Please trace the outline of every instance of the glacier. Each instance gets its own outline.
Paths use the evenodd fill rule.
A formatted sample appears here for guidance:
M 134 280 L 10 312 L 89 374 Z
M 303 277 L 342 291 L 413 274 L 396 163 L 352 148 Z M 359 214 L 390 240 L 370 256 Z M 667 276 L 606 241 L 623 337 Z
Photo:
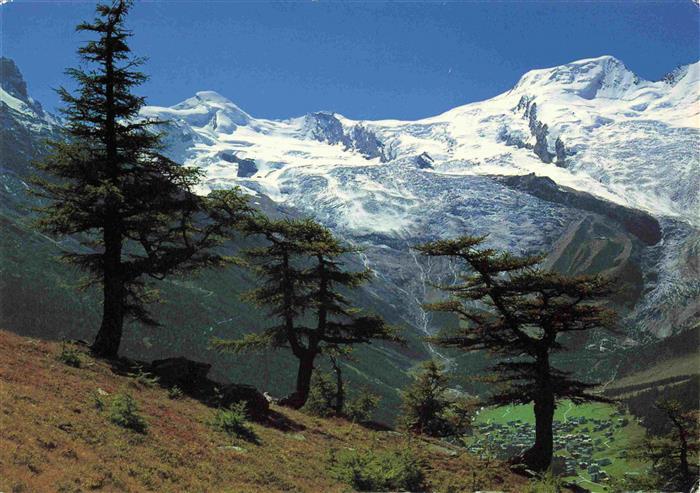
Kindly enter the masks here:
M 699 106 L 698 77 L 700 62 L 677 68 L 659 82 L 641 80 L 614 57 L 604 56 L 526 73 L 511 90 L 485 101 L 466 104 L 436 116 L 415 121 L 383 120 L 354 120 L 333 112 L 315 112 L 284 120 L 257 119 L 217 92 L 203 91 L 172 107 L 144 106 L 140 117 L 169 121 L 164 127 L 167 153 L 180 163 L 201 168 L 206 174 L 200 192 L 238 186 L 252 195 L 266 196 L 293 214 L 314 217 L 363 250 L 356 261 L 372 268 L 377 278 L 366 290 L 381 304 L 392 306 L 415 331 L 431 334 L 443 323 L 424 311 L 421 304 L 440 295 L 431 284 L 456 277 L 455 267 L 418 256 L 410 247 L 422 241 L 464 234 L 486 234 L 490 245 L 521 254 L 548 253 L 547 265 L 570 273 L 599 272 L 621 278 L 621 294 L 616 302 L 628 344 L 681 331 L 698 322 L 700 295 L 700 205 Z M 0 93 L 0 115 L 7 137 L 2 144 L 30 157 L 29 135 L 54 136 L 60 123 L 31 98 L 14 63 L 2 58 L 4 78 Z M 16 181 L 28 170 L 2 170 L 8 202 L 24 184 Z
M 429 334 L 435 329 L 420 304 L 435 294 L 428 284 L 426 272 L 443 279 L 455 274 L 450 266 L 431 266 L 426 259 L 416 258 L 410 247 L 419 241 L 461 234 L 488 234 L 490 244 L 519 253 L 550 252 L 549 265 L 567 263 L 556 255 L 571 255 L 580 245 L 564 241 L 584 235 L 587 252 L 577 251 L 578 262 L 569 263 L 571 272 L 586 271 L 585 265 L 599 265 L 592 271 L 629 276 L 629 287 L 638 282 L 639 295 L 619 308 L 631 337 L 664 336 L 690 324 L 699 317 L 700 271 L 698 264 L 700 213 L 700 91 L 700 62 L 677 68 L 659 81 L 644 81 L 611 55 L 526 72 L 511 90 L 484 101 L 467 104 L 430 118 L 413 121 L 385 120 L 354 120 L 333 112 L 314 112 L 295 118 L 276 120 L 255 118 L 218 93 L 206 90 L 172 107 L 144 107 L 142 117 L 168 120 L 167 143 L 171 158 L 206 171 L 201 193 L 237 185 L 251 194 L 261 194 L 316 219 L 364 249 L 363 260 L 393 289 L 374 294 L 390 303 L 404 306 L 407 323 Z M 564 203 L 502 181 L 508 176 L 551 180 L 563 193 L 580 192 L 591 196 L 597 210 Z M 613 207 L 642 211 L 657 221 L 661 237 L 650 244 L 633 235 L 629 217 L 608 213 Z M 592 257 L 615 249 L 604 242 L 619 246 L 621 253 L 604 261 Z

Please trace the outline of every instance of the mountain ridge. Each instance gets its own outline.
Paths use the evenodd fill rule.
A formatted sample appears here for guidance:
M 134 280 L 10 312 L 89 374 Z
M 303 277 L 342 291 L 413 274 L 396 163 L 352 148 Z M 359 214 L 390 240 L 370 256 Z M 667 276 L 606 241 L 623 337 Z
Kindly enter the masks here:
M 617 300 L 626 334 L 619 342 L 601 334 L 581 346 L 592 378 L 609 377 L 616 371 L 610 348 L 632 345 L 684 330 L 698 314 L 700 291 L 698 266 L 691 260 L 700 247 L 694 213 L 697 198 L 691 193 L 696 181 L 698 131 L 694 128 L 673 127 L 662 121 L 636 120 L 617 108 L 605 109 L 619 119 L 588 126 L 554 118 L 566 104 L 544 99 L 541 94 L 505 93 L 492 100 L 463 106 L 429 119 L 414 122 L 350 120 L 336 113 L 318 112 L 282 121 L 257 119 L 215 92 L 204 91 L 171 108 L 145 107 L 142 116 L 171 120 L 166 127 L 166 152 L 181 163 L 202 168 L 206 175 L 203 191 L 239 185 L 254 196 L 252 200 L 318 219 L 348 242 L 363 249 L 354 261 L 371 268 L 376 276 L 363 295 L 373 308 L 384 307 L 398 317 L 415 338 L 433 333 L 448 321 L 426 312 L 421 305 L 438 297 L 432 282 L 451 282 L 455 267 L 418 256 L 411 246 L 437 238 L 465 234 L 487 234 L 489 246 L 518 254 L 549 253 L 547 264 L 568 273 L 603 273 L 621 276 L 624 295 Z M 39 142 L 42 135 L 25 115 L 1 104 L 3 143 Z M 21 197 L 27 187 L 16 176 L 25 176 L 36 148 L 18 155 L 6 153 L 1 163 L 4 169 L 23 171 L 20 175 L 4 174 L 3 196 Z M 677 90 L 695 69 L 690 66 L 675 82 L 658 82 L 668 91 Z M 213 323 L 236 318 L 228 312 L 234 305 L 219 306 Z M 21 214 L 21 203 L 8 215 L 12 225 Z M 534 186 L 507 182 L 534 176 Z M 409 359 L 403 358 L 394 380 L 398 381 Z M 556 187 L 548 191 L 536 180 L 550 180 Z M 583 106 L 590 113 L 591 100 L 575 96 Z M 18 292 L 10 275 L 6 278 L 6 289 Z M 596 121 L 607 116 L 590 114 L 585 121 Z M 687 106 L 683 96 L 673 101 Z M 46 118 L 42 125 L 56 129 Z M 132 347 L 141 347 L 138 337 Z M 429 347 L 414 352 L 435 351 Z M 609 63 L 605 57 L 595 63 Z
M 237 180 L 236 172 L 220 168 L 217 152 L 226 152 L 239 158 L 256 160 L 257 176 L 250 176 L 251 188 L 279 200 L 279 176 L 294 166 L 321 168 L 337 165 L 363 166 L 427 154 L 434 162 L 432 169 L 439 173 L 496 174 L 536 174 L 554 179 L 557 183 L 593 193 L 599 197 L 630 207 L 679 218 L 697 225 L 700 205 L 691 187 L 699 184 L 688 156 L 676 162 L 684 163 L 678 180 L 661 180 L 662 186 L 637 187 L 629 174 L 615 166 L 606 167 L 594 162 L 600 158 L 591 142 L 601 134 L 627 125 L 640 128 L 639 133 L 696 135 L 699 127 L 697 80 L 700 69 L 700 61 L 674 71 L 677 75 L 658 82 L 643 81 L 612 56 L 578 61 L 552 68 L 533 70 L 524 75 L 513 89 L 486 101 L 470 103 L 429 118 L 415 121 L 381 120 L 353 120 L 332 112 L 317 112 L 285 120 L 255 119 L 220 94 L 209 91 L 204 93 L 217 101 L 208 121 L 190 124 L 190 109 L 184 110 L 182 105 L 193 98 L 170 108 L 145 107 L 144 116 L 164 116 L 172 119 L 192 137 L 192 145 L 174 153 L 177 159 L 206 169 L 210 178 L 209 189 Z M 222 114 L 220 101 L 235 109 L 233 116 L 245 115 L 245 119 L 228 124 L 231 115 Z M 611 99 L 618 100 L 617 107 L 607 108 Z M 644 130 L 648 121 L 654 128 Z M 554 162 L 558 166 L 541 166 Z M 480 126 L 480 132 L 469 131 Z M 196 114 L 204 114 L 201 106 Z
M 203 191 L 237 185 L 253 194 L 262 194 L 318 219 L 349 240 L 367 248 L 366 258 L 378 273 L 387 268 L 384 246 L 467 232 L 491 235 L 492 246 L 522 253 L 547 251 L 573 220 L 593 202 L 554 196 L 532 187 L 507 190 L 489 180 L 501 176 L 545 178 L 570 191 L 592 195 L 596 211 L 645 239 L 633 257 L 642 270 L 643 296 L 632 324 L 658 334 L 671 333 L 679 318 L 662 316 L 658 304 L 690 306 L 700 300 L 700 284 L 693 277 L 698 270 L 672 258 L 686 258 L 698 249 L 700 220 L 699 93 L 700 61 L 676 69 L 658 82 L 644 81 L 611 55 L 526 72 L 512 89 L 490 99 L 461 106 L 432 117 L 414 121 L 384 120 L 353 120 L 332 112 L 318 112 L 284 120 L 251 119 L 249 124 L 227 131 L 215 131 L 210 123 L 195 127 L 178 118 L 177 110 L 147 106 L 143 115 L 175 118 L 169 134 L 173 158 L 206 171 Z M 399 287 L 410 273 L 388 274 Z M 419 281 L 410 297 L 419 299 L 426 290 Z M 531 202 L 517 217 L 509 208 Z M 405 246 L 399 248 L 411 264 L 416 262 Z M 416 308 L 416 324 L 424 323 L 426 315 Z M 654 306 L 644 306 L 645 298 L 654 299 Z M 509 196 L 508 200 L 495 199 L 496 195 Z

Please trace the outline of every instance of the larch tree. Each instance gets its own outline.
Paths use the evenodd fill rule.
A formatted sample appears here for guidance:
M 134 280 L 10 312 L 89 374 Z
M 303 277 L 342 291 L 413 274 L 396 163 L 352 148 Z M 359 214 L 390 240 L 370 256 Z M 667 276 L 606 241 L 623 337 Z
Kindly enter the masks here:
M 162 155 L 161 137 L 158 130 L 165 122 L 138 118 L 146 99 L 133 92 L 147 77 L 137 69 L 144 61 L 132 55 L 128 42 L 131 35 L 124 23 L 133 2 L 126 0 L 117 0 L 110 4 L 99 4 L 94 21 L 80 23 L 76 29 L 93 37 L 77 50 L 83 65 L 66 71 L 78 83 L 74 94 L 61 87 L 59 94 L 65 104 L 65 139 L 51 143 L 52 152 L 38 167 L 44 172 L 34 180 L 38 194 L 49 202 L 41 210 L 40 226 L 48 233 L 59 236 L 74 235 L 84 246 L 80 251 L 67 252 L 64 256 L 89 273 L 84 285 L 101 284 L 103 297 L 102 322 L 92 347 L 94 354 L 104 357 L 117 357 L 125 319 L 131 317 L 147 324 L 156 324 L 146 305 L 158 297 L 148 280 L 160 280 L 172 274 L 210 265 L 220 265 L 227 260 L 212 249 L 222 240 L 224 231 L 249 210 L 245 198 L 235 191 L 221 192 L 205 198 L 195 195 L 194 190 L 201 180 L 200 171 L 181 166 Z M 213 219 L 212 208 L 221 207 L 215 214 L 222 222 Z
M 493 368 L 496 391 L 489 398 L 489 404 L 533 404 L 536 423 L 535 443 L 517 461 L 534 471 L 544 471 L 550 466 L 553 449 L 553 417 L 558 399 L 569 399 L 576 403 L 607 400 L 589 391 L 596 385 L 581 381 L 570 373 L 554 367 L 551 358 L 554 353 L 566 350 L 564 335 L 598 329 L 613 329 L 614 313 L 604 306 L 612 291 L 612 282 L 599 276 L 566 276 L 539 268 L 542 257 L 520 257 L 483 247 L 485 237 L 464 236 L 454 239 L 434 241 L 415 247 L 426 256 L 446 258 L 462 266 L 465 270 L 456 284 L 439 287 L 450 295 L 447 300 L 427 305 L 427 309 L 455 314 L 462 321 L 459 329 L 441 333 L 431 339 L 434 344 L 470 351 L 488 351 L 500 360 Z
M 663 436 L 647 436 L 641 445 L 633 454 L 636 458 L 652 464 L 650 477 L 646 478 L 649 483 L 639 485 L 635 484 L 627 485 L 635 489 L 660 489 L 666 491 L 680 491 L 687 492 L 691 491 L 698 480 L 700 472 L 699 441 L 698 427 L 700 415 L 697 411 L 685 411 L 678 401 L 663 399 L 655 403 L 656 407 L 663 412 L 671 425 L 671 432 Z M 635 478 L 631 478 L 633 484 Z
M 320 354 L 337 354 L 340 348 L 370 343 L 374 340 L 401 341 L 394 329 L 377 316 L 359 314 L 342 292 L 356 288 L 370 279 L 370 270 L 350 271 L 344 269 L 342 258 L 356 250 L 341 244 L 328 229 L 311 220 L 273 220 L 261 217 L 249 224 L 248 233 L 264 236 L 268 245 L 247 251 L 248 258 L 263 285 L 249 293 L 248 299 L 257 305 L 269 308 L 269 314 L 279 322 L 260 333 L 251 333 L 238 340 L 217 340 L 212 344 L 217 348 L 234 352 L 271 347 L 288 347 L 299 362 L 295 390 L 292 394 L 281 400 L 281 404 L 300 409 L 308 399 L 315 359 Z

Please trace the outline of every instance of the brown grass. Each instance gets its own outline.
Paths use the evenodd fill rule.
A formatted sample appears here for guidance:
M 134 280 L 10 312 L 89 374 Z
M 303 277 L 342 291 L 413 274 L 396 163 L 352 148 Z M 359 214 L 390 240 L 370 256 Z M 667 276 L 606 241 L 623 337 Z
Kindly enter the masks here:
M 152 491 L 163 492 L 270 492 L 278 491 L 327 492 L 351 491 L 349 487 L 334 480 L 326 471 L 331 450 L 368 448 L 381 449 L 412 447 L 426 460 L 428 480 L 432 491 L 469 491 L 476 489 L 518 491 L 524 488 L 524 480 L 511 474 L 500 464 L 487 466 L 458 449 L 415 437 L 409 440 L 397 432 L 373 431 L 340 419 L 317 419 L 295 411 L 274 407 L 275 411 L 291 428 L 252 425 L 260 444 L 230 437 L 215 430 L 208 424 L 215 410 L 187 397 L 177 400 L 168 399 L 166 389 L 141 386 L 131 378 L 115 374 L 106 362 L 93 359 L 82 350 L 82 368 L 70 367 L 57 360 L 61 344 L 25 338 L 0 330 L 0 492 Z M 119 427 L 109 422 L 106 411 L 99 411 L 94 404 L 98 389 L 108 393 L 103 399 L 107 402 L 117 392 L 128 391 L 136 400 L 148 424 L 148 433 L 140 434 Z

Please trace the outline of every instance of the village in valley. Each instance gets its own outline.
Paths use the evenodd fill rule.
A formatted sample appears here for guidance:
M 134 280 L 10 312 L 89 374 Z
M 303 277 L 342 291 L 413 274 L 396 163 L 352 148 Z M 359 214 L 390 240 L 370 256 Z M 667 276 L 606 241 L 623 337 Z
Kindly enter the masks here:
M 628 455 L 627 449 L 631 439 L 641 433 L 641 425 L 622 408 L 600 404 L 589 404 L 578 406 L 564 402 L 557 410 L 553 426 L 554 436 L 554 448 L 553 469 L 555 473 L 596 491 L 605 491 L 610 478 L 621 474 L 638 475 L 637 464 Z M 470 452 L 483 456 L 489 455 L 498 459 L 506 460 L 525 451 L 534 442 L 535 430 L 532 412 L 524 406 L 510 406 L 502 408 L 482 409 L 474 421 L 473 435 L 467 442 Z

